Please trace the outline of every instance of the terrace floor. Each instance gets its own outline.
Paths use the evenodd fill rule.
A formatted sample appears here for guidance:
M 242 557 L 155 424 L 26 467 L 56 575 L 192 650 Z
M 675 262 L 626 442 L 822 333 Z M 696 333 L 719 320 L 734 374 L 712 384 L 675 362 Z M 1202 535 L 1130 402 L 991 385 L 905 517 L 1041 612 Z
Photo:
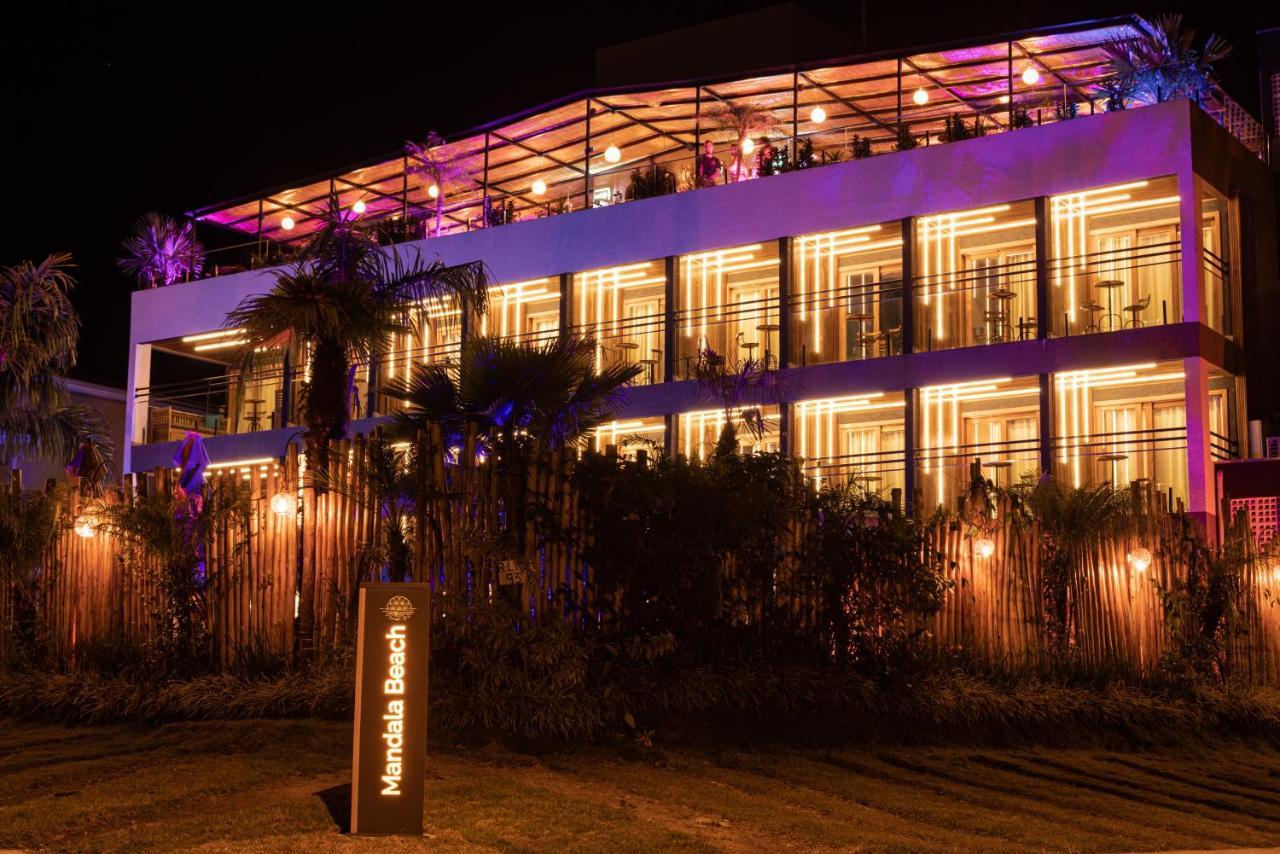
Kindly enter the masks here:
M 658 761 L 629 760 L 604 750 L 532 758 L 500 749 L 437 751 L 428 760 L 426 850 L 558 850 L 1134 851 L 1280 846 L 1280 752 L 1268 747 L 1236 744 L 1134 753 L 1083 750 L 874 747 L 835 751 L 668 750 Z M 342 723 L 251 721 L 167 725 L 153 728 L 109 727 L 72 728 L 11 722 L 0 723 L 0 847 L 106 851 L 255 851 L 406 850 L 404 839 L 355 839 L 342 834 L 330 811 L 345 812 L 350 758 L 350 726 Z

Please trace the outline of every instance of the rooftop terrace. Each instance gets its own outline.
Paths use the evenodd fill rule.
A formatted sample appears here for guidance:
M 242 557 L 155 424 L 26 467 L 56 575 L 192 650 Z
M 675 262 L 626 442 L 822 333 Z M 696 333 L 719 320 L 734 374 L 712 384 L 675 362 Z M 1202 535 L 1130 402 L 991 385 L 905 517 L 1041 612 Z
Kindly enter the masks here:
M 255 248 L 255 264 L 286 258 L 290 245 L 321 227 L 331 206 L 369 222 L 389 242 L 442 235 L 596 207 L 947 141 L 962 135 L 993 134 L 1108 109 L 1106 84 L 1114 75 L 1104 47 L 1109 43 L 1138 36 L 1134 17 L 1122 17 L 996 37 L 978 42 L 932 46 L 902 54 L 872 55 L 727 79 L 690 81 L 643 89 L 586 91 L 459 134 L 435 145 L 378 159 L 350 169 L 190 213 L 197 220 L 231 229 L 246 238 L 239 248 Z M 1266 158 L 1266 136 L 1261 124 L 1215 86 L 1211 98 L 1200 106 L 1259 156 Z

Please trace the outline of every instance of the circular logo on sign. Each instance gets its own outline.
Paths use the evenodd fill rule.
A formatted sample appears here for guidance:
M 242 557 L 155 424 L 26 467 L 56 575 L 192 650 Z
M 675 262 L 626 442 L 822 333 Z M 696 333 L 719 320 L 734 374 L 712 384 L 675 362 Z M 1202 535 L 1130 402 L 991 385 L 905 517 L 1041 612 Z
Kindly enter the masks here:
M 381 610 L 388 619 L 398 622 L 403 622 L 408 620 L 414 614 L 416 610 L 408 598 L 400 595 L 397 595 L 390 598 Z

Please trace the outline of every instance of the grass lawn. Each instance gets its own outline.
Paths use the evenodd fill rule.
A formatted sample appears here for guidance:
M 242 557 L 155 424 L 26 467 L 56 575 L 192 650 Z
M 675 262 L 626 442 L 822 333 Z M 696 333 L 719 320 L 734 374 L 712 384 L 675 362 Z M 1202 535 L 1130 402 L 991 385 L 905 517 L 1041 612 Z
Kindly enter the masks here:
M 1085 750 L 867 747 L 838 750 L 670 750 L 653 762 L 634 761 L 604 750 L 534 758 L 499 749 L 434 751 L 428 760 L 426 845 L 437 850 L 609 850 L 1111 851 L 1280 846 L 1280 753 L 1268 747 L 1232 745 L 1137 753 Z M 320 722 L 257 721 L 177 724 L 160 727 L 62 727 L 0 721 L 0 849 L 265 851 L 404 850 L 406 840 L 354 839 L 342 834 L 330 810 L 346 816 L 350 750 L 349 725 Z

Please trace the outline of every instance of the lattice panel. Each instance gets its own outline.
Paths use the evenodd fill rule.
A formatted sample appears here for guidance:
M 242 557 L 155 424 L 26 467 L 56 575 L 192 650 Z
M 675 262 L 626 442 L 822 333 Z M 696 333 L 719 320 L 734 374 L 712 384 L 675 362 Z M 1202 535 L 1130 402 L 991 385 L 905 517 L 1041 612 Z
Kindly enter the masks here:
M 1233 519 L 1241 511 L 1247 512 L 1250 527 L 1259 546 L 1265 547 L 1276 535 L 1280 527 L 1280 496 L 1267 496 L 1235 499 L 1230 499 L 1230 511 Z

